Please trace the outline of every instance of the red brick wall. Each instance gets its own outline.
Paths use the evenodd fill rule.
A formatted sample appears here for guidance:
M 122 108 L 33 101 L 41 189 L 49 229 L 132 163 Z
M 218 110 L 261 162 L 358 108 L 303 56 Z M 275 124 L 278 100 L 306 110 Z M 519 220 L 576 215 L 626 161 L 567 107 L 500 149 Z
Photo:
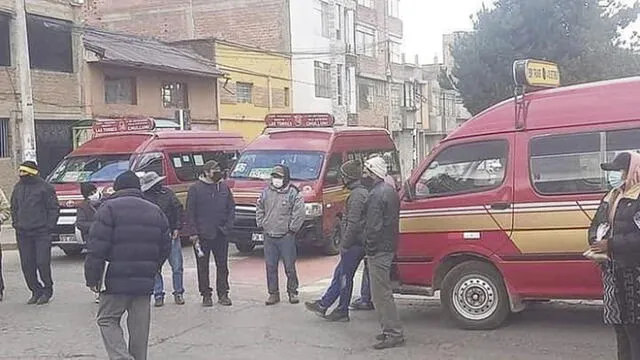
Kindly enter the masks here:
M 172 41 L 199 38 L 214 37 L 243 43 L 263 48 L 286 52 L 290 52 L 289 11 L 286 0 L 193 0 L 191 8 L 188 0 L 93 0 L 86 4 L 85 15 L 89 23 L 98 24 L 110 29 L 149 36 L 153 36 Z

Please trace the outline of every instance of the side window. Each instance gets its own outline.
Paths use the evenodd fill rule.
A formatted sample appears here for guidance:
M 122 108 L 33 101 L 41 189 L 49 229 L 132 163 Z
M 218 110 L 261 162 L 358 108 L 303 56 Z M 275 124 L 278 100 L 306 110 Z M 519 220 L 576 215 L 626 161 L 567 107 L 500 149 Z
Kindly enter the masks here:
M 505 178 L 508 150 L 508 142 L 501 140 L 491 140 L 482 142 L 454 145 L 442 150 L 430 164 L 421 176 L 416 185 L 416 197 L 432 197 L 484 191 L 494 188 L 502 184 Z
M 342 154 L 332 154 L 329 161 L 325 175 L 324 185 L 325 187 L 339 185 L 340 183 L 340 167 L 342 164 Z
M 640 152 L 640 129 L 626 129 L 624 130 L 609 131 L 606 135 L 606 151 L 607 149 L 606 157 L 607 161 L 612 161 L 619 152 Z
M 181 181 L 185 182 L 196 181 L 198 174 L 197 168 L 194 163 L 194 157 L 189 153 L 174 153 L 170 155 L 172 164 L 176 173 L 177 178 Z M 195 159 L 201 161 L 203 165 L 202 157 L 200 154 L 200 158 Z
M 399 158 L 397 150 L 367 150 L 359 152 L 351 152 L 347 154 L 348 160 L 359 160 L 363 164 L 369 158 L 377 155 L 383 157 L 388 167 L 388 174 L 393 176 L 397 176 L 401 175 Z
M 164 158 L 162 153 L 147 153 L 140 156 L 135 169 L 136 172 L 156 172 L 160 176 L 164 176 L 164 169 L 163 160 Z
M 532 139 L 530 143 L 530 170 L 532 183 L 536 191 L 544 195 L 600 192 L 606 190 L 606 184 L 603 172 L 600 168 L 601 158 L 600 133 L 584 133 L 580 134 L 574 134 L 545 136 Z

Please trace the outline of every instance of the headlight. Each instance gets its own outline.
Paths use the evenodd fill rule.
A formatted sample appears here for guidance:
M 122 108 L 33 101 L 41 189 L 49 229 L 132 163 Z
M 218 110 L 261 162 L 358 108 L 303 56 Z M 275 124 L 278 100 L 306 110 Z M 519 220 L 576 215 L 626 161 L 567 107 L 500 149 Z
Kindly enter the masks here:
M 306 203 L 305 206 L 305 212 L 307 217 L 318 217 L 322 216 L 323 210 L 323 204 L 321 203 Z

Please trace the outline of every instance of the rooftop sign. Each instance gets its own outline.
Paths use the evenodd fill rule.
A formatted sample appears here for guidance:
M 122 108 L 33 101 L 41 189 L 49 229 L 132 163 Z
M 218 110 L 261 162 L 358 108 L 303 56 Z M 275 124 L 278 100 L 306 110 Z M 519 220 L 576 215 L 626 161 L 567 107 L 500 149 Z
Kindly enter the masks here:
M 526 60 L 518 60 L 513 63 L 513 74 L 516 85 L 521 86 L 526 86 L 542 88 L 552 88 L 560 86 L 560 74 L 558 65 L 551 62 L 539 60 L 528 59 Z
M 307 128 L 328 127 L 332 127 L 335 123 L 335 119 L 332 114 L 322 113 L 290 113 L 286 114 L 270 114 L 265 117 L 265 123 L 268 128 Z
M 121 132 L 150 131 L 155 129 L 155 121 L 150 118 L 140 118 L 136 119 L 119 119 L 97 120 L 94 124 L 92 128 L 94 134 L 120 133 Z

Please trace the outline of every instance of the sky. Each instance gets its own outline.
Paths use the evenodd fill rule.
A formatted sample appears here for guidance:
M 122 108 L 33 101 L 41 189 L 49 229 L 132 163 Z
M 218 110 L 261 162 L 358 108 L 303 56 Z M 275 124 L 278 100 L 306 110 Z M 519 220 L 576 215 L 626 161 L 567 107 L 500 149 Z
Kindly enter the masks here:
M 421 63 L 425 64 L 432 63 L 436 53 L 440 62 L 442 60 L 442 35 L 448 33 L 461 30 L 472 30 L 470 15 L 474 14 L 481 8 L 483 3 L 490 7 L 494 0 L 401 0 L 400 8 L 401 16 L 404 23 L 404 34 L 403 45 L 408 61 L 412 61 L 415 54 L 419 55 Z M 636 0 L 623 0 L 624 3 L 631 4 Z M 633 28 L 640 30 L 640 23 L 636 23 Z

